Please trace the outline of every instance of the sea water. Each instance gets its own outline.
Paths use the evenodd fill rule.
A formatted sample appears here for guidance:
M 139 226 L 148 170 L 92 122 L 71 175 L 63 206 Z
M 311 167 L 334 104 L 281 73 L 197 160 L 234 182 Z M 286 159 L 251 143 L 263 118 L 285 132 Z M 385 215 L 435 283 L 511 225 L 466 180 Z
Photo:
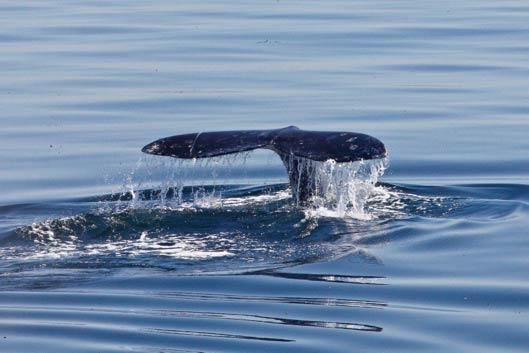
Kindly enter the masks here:
M 40 1 L 0 2 L 0 122 L 0 352 L 525 352 L 529 344 L 528 248 L 529 176 L 529 60 L 529 5 L 523 1 L 338 1 L 184 2 L 180 1 L 88 2 Z M 374 135 L 386 144 L 390 160 L 351 164 L 305 161 L 317 181 L 314 196 L 305 204 L 294 198 L 282 161 L 270 150 L 206 160 L 184 161 L 143 155 L 140 148 L 155 139 L 176 134 L 215 130 L 279 128 L 290 125 L 310 130 L 353 131 Z

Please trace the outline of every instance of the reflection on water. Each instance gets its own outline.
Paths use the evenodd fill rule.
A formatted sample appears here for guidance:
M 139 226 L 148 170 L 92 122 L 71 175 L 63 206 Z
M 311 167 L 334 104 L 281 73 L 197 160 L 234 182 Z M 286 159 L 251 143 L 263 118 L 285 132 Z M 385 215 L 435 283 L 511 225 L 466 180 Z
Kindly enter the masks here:
M 385 303 L 373 301 L 337 298 L 300 297 L 281 297 L 259 296 L 216 294 L 192 293 L 179 292 L 173 293 L 169 292 L 165 292 L 158 295 L 184 299 L 195 299 L 213 301 L 223 301 L 266 302 L 270 302 L 278 304 L 296 304 L 305 305 L 328 306 L 343 306 L 347 307 L 382 308 L 388 306 Z M 304 276 L 306 278 L 312 276 L 309 274 L 300 274 L 300 278 Z

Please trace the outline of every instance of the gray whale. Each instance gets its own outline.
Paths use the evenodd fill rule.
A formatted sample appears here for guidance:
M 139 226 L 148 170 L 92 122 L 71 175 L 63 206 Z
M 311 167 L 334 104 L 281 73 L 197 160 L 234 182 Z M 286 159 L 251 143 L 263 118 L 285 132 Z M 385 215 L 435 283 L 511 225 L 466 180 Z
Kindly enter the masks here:
M 280 156 L 287 170 L 293 194 L 298 201 L 304 202 L 312 195 L 314 188 L 314 181 L 310 165 L 302 168 L 301 164 L 305 160 L 318 161 L 323 162 L 331 159 L 338 163 L 343 163 L 383 158 L 387 156 L 387 151 L 383 143 L 374 137 L 365 134 L 349 132 L 310 131 L 302 130 L 294 126 L 290 126 L 281 129 L 263 130 L 243 130 L 193 133 L 173 136 L 159 139 L 148 144 L 142 148 L 142 152 L 155 155 L 167 156 L 186 159 L 206 158 L 248 151 L 261 148 L 272 150 Z M 299 172 L 304 168 L 304 173 Z

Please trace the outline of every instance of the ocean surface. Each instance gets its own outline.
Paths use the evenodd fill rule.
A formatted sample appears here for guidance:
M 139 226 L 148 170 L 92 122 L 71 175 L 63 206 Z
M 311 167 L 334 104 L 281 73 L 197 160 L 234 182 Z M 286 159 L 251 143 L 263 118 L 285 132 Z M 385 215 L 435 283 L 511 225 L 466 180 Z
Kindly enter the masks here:
M 528 1 L 261 1 L 0 1 L 0 353 L 237 352 L 525 352 L 529 350 L 529 9 Z M 388 160 L 322 168 L 345 168 L 332 195 L 317 207 L 300 206 L 292 199 L 285 170 L 278 157 L 269 151 L 189 162 L 141 154 L 142 146 L 160 137 L 202 131 L 281 128 L 290 125 L 310 130 L 353 131 L 367 133 L 383 141 L 389 151 Z M 331 199 L 344 196 L 349 201 L 339 207 Z

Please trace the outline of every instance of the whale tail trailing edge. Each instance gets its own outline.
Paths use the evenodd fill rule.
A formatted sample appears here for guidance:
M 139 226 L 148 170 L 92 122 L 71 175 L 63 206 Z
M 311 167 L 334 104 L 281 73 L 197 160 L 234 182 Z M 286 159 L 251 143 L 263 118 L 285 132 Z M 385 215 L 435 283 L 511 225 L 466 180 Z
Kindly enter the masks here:
M 150 143 L 143 148 L 142 152 L 155 155 L 167 156 L 186 159 L 212 157 L 248 151 L 261 148 L 273 150 L 280 156 L 287 169 L 292 190 L 302 190 L 295 196 L 299 199 L 305 199 L 310 196 L 309 188 L 313 182 L 310 175 L 305 175 L 302 180 L 293 169 L 297 168 L 297 162 L 291 162 L 297 158 L 323 162 L 331 159 L 338 163 L 342 163 L 384 158 L 387 154 L 384 144 L 376 138 L 361 133 L 347 132 L 306 131 L 293 126 L 280 129 L 268 130 L 245 130 L 195 133 L 179 135 L 163 138 Z
M 194 158 L 206 158 L 241 152 L 248 151 L 260 148 L 266 148 L 270 140 L 270 131 L 249 130 L 247 131 L 232 131 L 212 132 L 196 133 L 173 136 L 157 140 L 143 147 L 142 152 L 155 155 L 169 156 L 177 158 L 189 159 Z
M 142 151 L 149 154 L 188 159 L 195 158 L 206 158 L 263 148 L 272 150 L 279 154 L 282 158 L 292 156 L 319 161 L 334 160 L 339 163 L 382 158 L 387 154 L 385 147 L 378 139 L 364 134 L 349 132 L 305 131 L 293 126 L 281 129 L 269 130 L 251 130 L 208 132 L 178 135 L 159 139 L 143 147 Z

